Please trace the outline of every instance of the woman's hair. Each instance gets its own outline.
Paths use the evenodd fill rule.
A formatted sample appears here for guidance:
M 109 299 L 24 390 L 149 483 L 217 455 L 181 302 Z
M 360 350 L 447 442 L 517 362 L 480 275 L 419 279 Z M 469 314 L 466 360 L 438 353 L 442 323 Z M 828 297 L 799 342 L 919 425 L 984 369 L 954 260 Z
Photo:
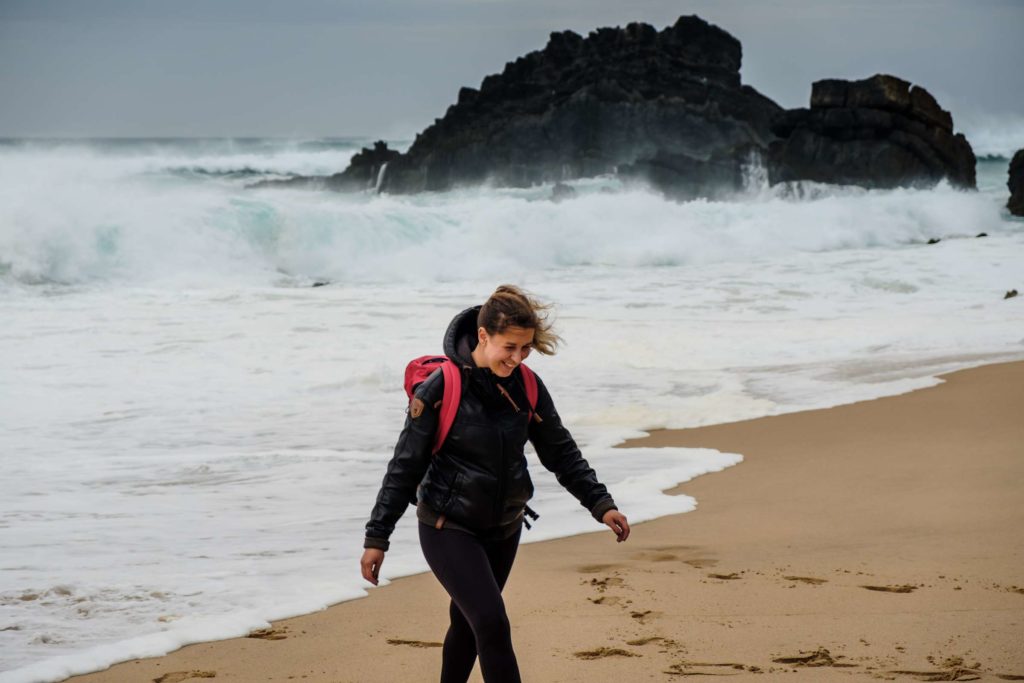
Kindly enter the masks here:
M 534 330 L 533 348 L 544 355 L 553 355 L 562 339 L 553 332 L 551 323 L 548 319 L 548 312 L 551 308 L 551 304 L 544 304 L 514 285 L 500 285 L 483 305 L 478 313 L 477 326 L 482 327 L 491 335 L 502 333 L 510 327 L 518 327 Z

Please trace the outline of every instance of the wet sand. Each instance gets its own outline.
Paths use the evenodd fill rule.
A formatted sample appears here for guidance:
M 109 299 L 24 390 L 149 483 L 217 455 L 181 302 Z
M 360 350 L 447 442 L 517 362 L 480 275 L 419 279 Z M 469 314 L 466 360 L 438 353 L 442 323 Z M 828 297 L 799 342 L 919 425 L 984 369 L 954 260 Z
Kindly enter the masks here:
M 844 406 L 695 429 L 656 432 L 632 445 L 709 447 L 745 455 L 744 463 L 685 484 L 676 490 L 698 498 L 698 511 L 636 525 L 628 543 L 618 545 L 609 531 L 523 546 L 505 592 L 523 679 L 536 682 L 615 682 L 680 680 L 695 675 L 731 675 L 733 680 L 1024 680 L 1024 362 L 991 365 L 946 375 L 942 385 L 899 396 Z M 201 680 L 342 683 L 437 681 L 448 599 L 430 574 L 401 579 L 363 599 L 344 603 L 318 613 L 284 621 L 250 637 L 189 646 L 161 658 L 125 662 L 106 671 L 70 679 L 79 683 Z

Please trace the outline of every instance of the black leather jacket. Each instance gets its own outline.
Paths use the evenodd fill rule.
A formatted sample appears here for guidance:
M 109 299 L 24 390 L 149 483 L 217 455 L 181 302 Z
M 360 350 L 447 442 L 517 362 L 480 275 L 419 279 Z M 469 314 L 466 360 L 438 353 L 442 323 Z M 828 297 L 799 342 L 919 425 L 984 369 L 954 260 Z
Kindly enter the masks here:
M 538 376 L 537 418 L 529 419 L 529 406 L 518 367 L 509 378 L 500 378 L 489 369 L 476 367 L 470 355 L 476 344 L 476 317 L 480 307 L 473 307 L 457 315 L 448 327 L 444 342 L 445 354 L 460 365 L 463 381 L 461 401 L 454 423 L 438 454 L 431 454 L 443 390 L 443 374 L 436 370 L 414 393 L 424 403 L 422 412 L 416 417 L 408 413 L 369 520 L 364 546 L 387 550 L 389 536 L 411 501 L 415 500 L 467 530 L 485 532 L 518 522 L 534 490 L 523 449 L 527 440 L 532 443 L 543 465 L 599 520 L 615 503 L 583 456 L 567 429 L 563 426 L 548 391 Z M 498 382 L 504 386 L 519 410 L 497 388 Z

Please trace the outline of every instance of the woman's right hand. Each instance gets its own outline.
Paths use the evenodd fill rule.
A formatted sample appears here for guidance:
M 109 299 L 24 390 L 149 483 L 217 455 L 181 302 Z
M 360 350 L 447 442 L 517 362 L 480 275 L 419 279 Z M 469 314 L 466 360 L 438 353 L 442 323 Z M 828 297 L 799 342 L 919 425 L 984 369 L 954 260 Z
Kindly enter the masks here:
M 378 580 L 380 569 L 384 559 L 385 551 L 375 548 L 365 549 L 360 562 L 362 577 L 374 585 L 378 585 Z

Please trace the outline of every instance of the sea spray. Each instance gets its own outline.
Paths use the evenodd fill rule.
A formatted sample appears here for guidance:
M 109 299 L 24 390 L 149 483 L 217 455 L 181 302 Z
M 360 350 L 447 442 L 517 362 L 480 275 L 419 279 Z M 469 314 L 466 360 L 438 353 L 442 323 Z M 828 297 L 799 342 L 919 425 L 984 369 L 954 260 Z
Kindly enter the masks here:
M 256 163 L 250 153 L 189 159 L 180 152 L 118 154 L 86 148 L 0 149 L 0 262 L 5 282 L 176 287 L 299 284 L 327 280 L 341 283 L 454 281 L 503 271 L 517 277 L 565 266 L 669 266 L 745 260 L 756 256 L 915 244 L 932 238 L 970 236 L 982 229 L 995 233 L 1014 228 L 1003 220 L 997 187 L 977 193 L 957 191 L 943 184 L 932 190 L 873 191 L 808 184 L 767 187 L 762 166 L 752 159 L 747 171 L 747 192 L 735 201 L 674 203 L 651 191 L 625 190 L 612 178 L 576 182 L 577 199 L 554 204 L 548 186 L 522 190 L 480 187 L 447 193 L 400 196 L 272 188 L 247 190 L 250 180 L 234 171 L 262 167 L 299 169 L 317 166 L 289 147 Z M 473 254 L 473 259 L 428 258 L 424 255 L 466 252 Z M 347 149 L 329 153 L 338 164 L 352 152 Z

